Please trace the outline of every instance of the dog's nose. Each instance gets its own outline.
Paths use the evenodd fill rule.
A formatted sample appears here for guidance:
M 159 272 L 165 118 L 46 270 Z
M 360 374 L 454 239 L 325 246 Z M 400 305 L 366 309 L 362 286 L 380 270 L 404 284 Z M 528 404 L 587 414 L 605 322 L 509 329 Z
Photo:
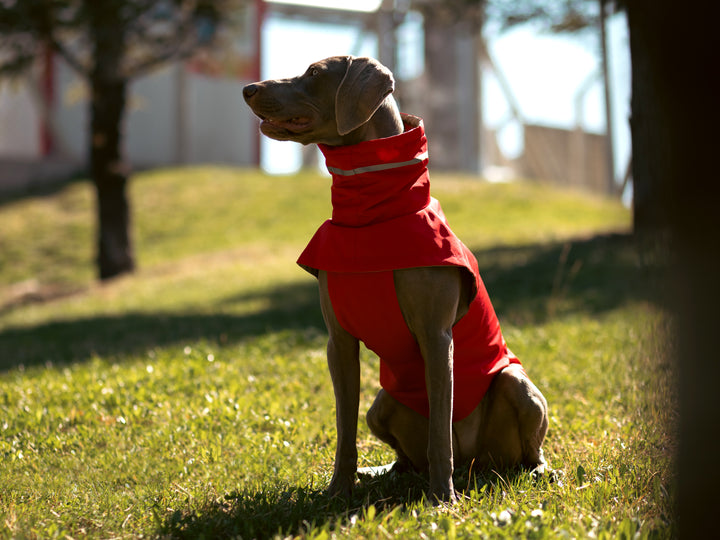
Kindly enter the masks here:
M 249 84 L 243 88 L 243 94 L 245 99 L 249 99 L 250 98 L 257 93 L 257 92 L 259 88 L 257 85 L 253 84 Z

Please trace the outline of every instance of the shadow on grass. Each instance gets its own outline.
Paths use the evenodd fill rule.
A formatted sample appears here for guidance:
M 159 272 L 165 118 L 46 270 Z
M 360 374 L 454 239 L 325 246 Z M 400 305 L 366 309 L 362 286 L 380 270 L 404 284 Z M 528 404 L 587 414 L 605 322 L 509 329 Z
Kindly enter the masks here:
M 0 371 L 23 365 L 27 367 L 51 363 L 55 365 L 88 360 L 94 356 L 120 356 L 143 353 L 157 347 L 185 344 L 200 340 L 221 344 L 233 343 L 270 332 L 292 329 L 302 330 L 310 328 L 324 330 L 317 294 L 317 286 L 310 281 L 230 297 L 221 302 L 217 313 L 207 312 L 127 312 L 122 314 L 56 321 L 26 328 L 11 328 L 0 333 Z M 246 314 L 235 314 L 231 311 L 233 304 L 252 303 L 259 300 L 264 307 L 260 310 Z
M 175 511 L 160 519 L 159 536 L 174 538 L 264 538 L 306 536 L 313 528 L 315 533 L 325 529 L 330 531 L 351 524 L 354 517 L 365 519 L 371 506 L 380 518 L 398 507 L 403 513 L 418 503 L 427 503 L 425 493 L 428 483 L 427 477 L 413 473 L 398 474 L 391 472 L 377 476 L 360 476 L 349 503 L 337 498 L 331 498 L 322 491 L 313 487 L 289 486 L 272 486 L 255 491 L 236 492 L 197 508 Z M 456 489 L 461 497 L 471 489 L 481 491 L 484 496 L 491 496 L 495 489 L 503 490 L 516 481 L 526 481 L 531 476 L 527 471 L 513 470 L 501 476 L 492 472 L 470 474 L 466 466 L 455 472 L 454 479 Z
M 57 194 L 65 189 L 72 184 L 88 181 L 89 175 L 80 167 L 75 171 L 61 176 L 55 179 L 41 180 L 36 179 L 24 185 L 9 189 L 0 190 L 0 207 L 29 198 L 44 197 L 50 197 Z
M 632 302 L 644 302 L 659 303 L 662 278 L 665 270 L 663 250 L 639 245 L 631 234 L 609 234 L 560 242 L 519 246 L 503 246 L 473 252 L 478 260 L 481 275 L 498 314 L 503 319 L 515 324 L 540 324 L 554 318 L 579 313 L 596 315 Z
M 324 331 L 315 282 L 308 281 L 226 298 L 218 304 L 218 312 L 156 313 L 130 312 L 117 315 L 51 322 L 28 328 L 12 328 L 0 333 L 0 371 L 20 365 L 26 366 L 84 361 L 95 355 L 106 356 L 142 353 L 153 348 L 202 340 L 224 344 L 274 331 L 313 328 Z M 596 315 L 629 302 L 657 300 L 658 281 L 662 272 L 661 258 L 644 251 L 645 255 L 639 257 L 633 236 L 614 234 L 564 242 L 501 247 L 475 251 L 482 276 L 498 314 L 504 320 L 514 324 L 539 324 L 553 318 L 579 313 Z M 260 311 L 242 315 L 232 313 L 232 304 L 257 301 L 264 306 Z
M 257 491 L 247 491 L 232 493 L 203 507 L 174 512 L 161 521 L 159 535 L 174 538 L 263 538 L 304 536 L 312 529 L 333 529 L 348 523 L 356 514 L 359 518 L 364 515 L 371 504 L 380 512 L 393 507 L 422 500 L 423 495 L 422 480 L 419 476 L 402 475 L 394 486 L 388 486 L 392 473 L 376 478 L 365 478 L 358 483 L 349 502 L 330 497 L 322 490 L 311 487 L 293 486 L 269 486 Z

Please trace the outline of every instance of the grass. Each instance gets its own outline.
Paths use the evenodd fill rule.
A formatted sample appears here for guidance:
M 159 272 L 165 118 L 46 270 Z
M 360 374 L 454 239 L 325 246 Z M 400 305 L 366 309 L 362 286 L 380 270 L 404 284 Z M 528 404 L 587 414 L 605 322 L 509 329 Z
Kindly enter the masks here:
M 417 476 L 361 478 L 349 504 L 325 497 L 334 455 L 334 403 L 324 355 L 325 337 L 314 281 L 292 262 L 329 209 L 328 179 L 319 176 L 267 177 L 253 171 L 211 168 L 161 170 L 135 176 L 132 190 L 139 272 L 100 286 L 92 281 L 92 200 L 89 186 L 78 182 L 51 195 L 6 201 L 0 210 L 0 538 L 272 537 L 595 538 L 670 538 L 676 536 L 672 460 L 677 409 L 668 345 L 667 319 L 657 293 L 661 265 L 652 253 L 639 252 L 628 233 L 629 213 L 617 203 L 528 183 L 489 185 L 466 177 L 434 176 L 434 190 L 458 235 L 474 250 L 509 343 L 550 403 L 551 423 L 544 450 L 557 479 L 534 480 L 520 472 L 456 470 L 456 486 L 464 494 L 456 508 L 430 507 L 422 499 L 427 480 Z M 388 463 L 393 456 L 360 422 L 360 466 Z M 367 409 L 377 389 L 377 360 L 363 349 L 361 412 Z

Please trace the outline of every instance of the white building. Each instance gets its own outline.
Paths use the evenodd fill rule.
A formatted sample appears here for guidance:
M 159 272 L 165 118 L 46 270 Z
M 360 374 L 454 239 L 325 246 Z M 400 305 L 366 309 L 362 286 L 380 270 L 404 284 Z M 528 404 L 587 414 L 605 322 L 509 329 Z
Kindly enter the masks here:
M 137 168 L 189 163 L 219 163 L 250 166 L 258 163 L 258 126 L 242 97 L 242 87 L 260 77 L 259 38 L 263 2 L 258 1 L 247 7 L 239 17 L 242 26 L 230 46 L 217 53 L 199 55 L 188 61 L 167 65 L 148 75 L 133 81 L 129 88 L 125 127 L 125 153 L 129 162 Z M 88 136 L 88 94 L 84 80 L 58 55 L 50 54 L 40 60 L 30 77 L 20 80 L 0 80 L 0 191 L 66 176 L 83 169 L 87 162 Z

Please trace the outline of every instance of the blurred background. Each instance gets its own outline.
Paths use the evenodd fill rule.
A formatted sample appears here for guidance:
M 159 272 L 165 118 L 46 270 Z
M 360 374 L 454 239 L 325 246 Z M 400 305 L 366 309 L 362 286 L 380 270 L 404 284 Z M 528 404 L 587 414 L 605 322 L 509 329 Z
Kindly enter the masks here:
M 493 9 L 468 9 L 467 15 L 458 19 L 457 11 L 438 9 L 439 2 L 400 0 L 251 0 L 237 3 L 230 26 L 213 49 L 198 49 L 190 57 L 166 63 L 130 82 L 126 112 L 124 150 L 128 161 L 136 168 L 205 163 L 257 166 L 272 174 L 290 174 L 304 167 L 322 167 L 316 149 L 259 138 L 258 123 L 242 100 L 242 86 L 258 79 L 286 77 L 302 73 L 310 62 L 332 55 L 349 54 L 375 56 L 394 71 L 397 81 L 396 97 L 403 111 L 423 117 L 430 140 L 431 169 L 459 171 L 480 175 L 491 181 L 509 181 L 515 178 L 540 179 L 605 195 L 631 199 L 629 114 L 630 72 L 627 26 L 623 12 L 598 18 L 599 22 L 557 33 L 537 19 L 511 25 Z M 0 79 L 0 193 L 59 180 L 84 169 L 88 159 L 88 84 L 61 56 L 49 48 L 21 78 Z M 585 2 L 596 17 L 601 3 Z
M 242 99 L 242 87 L 255 80 L 300 75 L 310 62 L 336 54 L 372 55 L 394 71 L 400 110 L 423 117 L 429 141 L 430 165 L 434 180 L 454 228 L 475 252 L 486 284 L 515 339 L 540 361 L 558 418 L 581 419 L 558 427 L 557 441 L 568 441 L 566 467 L 582 485 L 587 465 L 610 458 L 629 495 L 625 513 L 612 490 L 601 500 L 587 487 L 567 482 L 568 507 L 582 537 L 605 533 L 586 521 L 614 523 L 625 514 L 648 525 L 637 536 L 674 536 L 675 512 L 682 513 L 683 537 L 702 538 L 716 531 L 718 469 L 710 467 L 720 438 L 720 428 L 706 413 L 718 409 L 715 331 L 720 293 L 720 235 L 715 136 L 709 135 L 718 94 L 707 77 L 715 20 L 703 4 L 649 0 L 52 0 L 0 0 L 0 369 L 89 361 L 104 368 L 124 359 L 145 377 L 147 358 L 164 358 L 170 367 L 184 350 L 208 350 L 202 365 L 223 357 L 298 356 L 297 352 L 249 353 L 232 346 L 269 333 L 278 344 L 288 341 L 288 329 L 313 342 L 322 326 L 312 279 L 289 263 L 328 211 L 327 179 L 317 174 L 290 175 L 302 169 L 324 170 L 315 148 L 261 139 L 257 122 Z M 13 517 L 15 500 L 29 501 L 38 514 L 25 520 L 33 525 L 61 515 L 43 504 L 77 499 L 77 483 L 53 494 L 26 495 L 45 455 L 28 446 L 24 455 L 39 458 L 17 473 L 19 499 L 8 498 Z M 135 246 L 144 271 L 104 287 L 89 286 L 94 265 L 101 281 L 135 271 Z M 45 413 L 36 416 L 39 436 L 21 434 L 17 441 L 49 440 Z M 126 461 L 88 470 L 119 472 Z M 35 393 L 40 401 L 66 382 Z M 217 493 L 202 492 L 194 500 L 216 500 Z M 102 506 L 97 516 L 124 517 Z M 676 330 L 665 314 L 680 313 Z M 632 158 L 629 122 L 632 84 Z M 677 392 L 683 416 L 678 432 Z M 672 470 L 679 439 L 678 474 Z M 130 515 L 110 534 L 120 535 Z M 593 410 L 593 423 L 577 410 Z M 182 388 L 193 375 L 181 374 Z

